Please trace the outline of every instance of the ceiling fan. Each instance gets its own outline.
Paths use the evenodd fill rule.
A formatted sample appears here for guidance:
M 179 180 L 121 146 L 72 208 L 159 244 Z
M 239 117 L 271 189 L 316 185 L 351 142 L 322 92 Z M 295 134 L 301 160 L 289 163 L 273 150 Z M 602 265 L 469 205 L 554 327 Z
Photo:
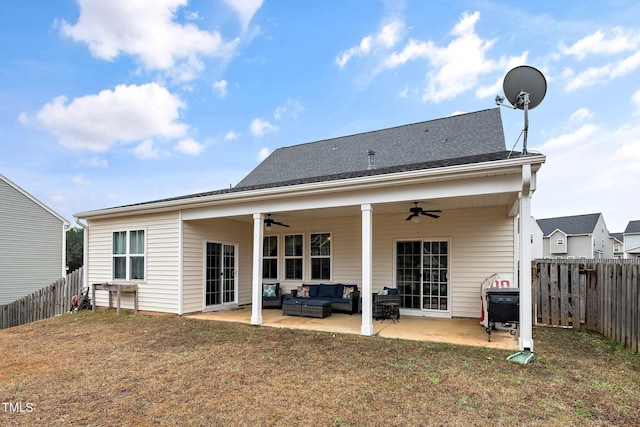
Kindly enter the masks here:
M 407 221 L 411 220 L 415 222 L 419 221 L 421 215 L 427 216 L 433 218 L 439 218 L 439 216 L 434 213 L 441 213 L 441 210 L 425 210 L 418 206 L 418 202 L 414 202 L 414 207 L 409 209 L 410 215 L 406 219 Z
M 267 218 L 264 219 L 265 227 L 266 225 L 267 230 L 270 230 L 272 225 L 277 225 L 285 227 L 289 227 L 289 225 L 276 221 L 275 220 L 271 218 L 271 214 L 267 214 Z

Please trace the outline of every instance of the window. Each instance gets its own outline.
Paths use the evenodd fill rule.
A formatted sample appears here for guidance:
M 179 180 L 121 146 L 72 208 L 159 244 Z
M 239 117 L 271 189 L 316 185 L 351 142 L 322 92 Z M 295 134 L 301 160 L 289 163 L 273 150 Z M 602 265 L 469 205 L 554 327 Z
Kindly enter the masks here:
M 311 280 L 331 280 L 331 233 L 318 233 L 310 235 L 310 250 L 311 272 Z
M 290 280 L 303 280 L 303 234 L 296 234 L 294 235 L 285 235 L 285 279 Z
M 564 239 L 557 239 L 557 245 L 564 245 Z
M 121 231 L 113 232 L 113 244 L 112 248 L 113 260 L 113 268 L 112 273 L 113 279 L 128 280 L 145 280 L 145 230 L 132 230 L 130 231 Z
M 265 236 L 263 243 L 263 278 L 267 279 L 278 280 L 278 236 Z

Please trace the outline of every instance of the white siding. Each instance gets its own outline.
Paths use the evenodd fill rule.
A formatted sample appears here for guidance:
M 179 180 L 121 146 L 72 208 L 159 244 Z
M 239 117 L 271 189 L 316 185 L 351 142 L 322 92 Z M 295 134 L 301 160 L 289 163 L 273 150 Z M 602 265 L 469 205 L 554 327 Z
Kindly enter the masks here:
M 146 273 L 144 281 L 138 282 L 139 296 L 138 301 L 140 310 L 174 313 L 178 313 L 179 293 L 179 214 L 175 212 L 158 214 L 134 216 L 101 220 L 93 220 L 88 222 L 88 266 L 87 270 L 88 284 L 108 282 L 112 282 L 112 233 L 116 231 L 135 230 L 144 229 L 146 241 Z M 99 306 L 106 306 L 108 302 L 108 294 L 104 292 L 97 292 L 95 303 Z M 130 295 L 124 294 L 120 307 L 133 308 L 133 299 Z
M 483 280 L 494 273 L 499 273 L 504 276 L 513 276 L 514 254 L 514 219 L 507 216 L 505 206 L 496 208 L 462 209 L 446 211 L 437 219 L 423 217 L 418 224 L 394 216 L 374 214 L 373 256 L 373 283 L 374 291 L 385 286 L 393 286 L 394 266 L 394 241 L 401 240 L 441 239 L 450 241 L 450 265 L 449 278 L 451 290 L 451 316 L 456 317 L 479 317 L 481 309 L 480 287 Z
M 64 276 L 65 255 L 63 249 L 65 235 L 63 221 L 32 199 L 0 178 L 0 304 L 6 304 L 16 300 L 48 285 Z
M 376 215 L 374 205 L 373 230 L 373 292 L 385 286 L 394 286 L 394 248 L 396 240 L 442 239 L 450 241 L 450 274 L 452 317 L 479 317 L 481 309 L 480 286 L 483 280 L 494 273 L 499 273 L 504 277 L 513 277 L 514 253 L 514 220 L 506 215 L 506 207 L 449 210 L 438 219 L 423 218 L 419 225 L 404 220 L 406 215 Z M 279 281 L 286 292 L 304 283 L 310 283 L 309 246 L 309 234 L 319 232 L 330 232 L 332 236 L 332 283 L 361 283 L 361 217 L 333 218 L 302 221 L 287 221 L 289 228 L 275 227 L 266 234 L 279 236 Z M 241 292 L 240 303 L 251 303 L 251 264 L 252 230 L 250 224 L 224 220 L 186 222 L 184 236 L 185 312 L 201 310 L 203 294 L 203 239 L 230 242 L 240 243 L 239 284 Z M 284 234 L 303 234 L 305 247 L 304 279 L 300 281 L 284 280 L 284 251 L 283 238 Z
M 237 245 L 236 257 L 238 293 L 238 304 L 251 304 L 252 258 L 253 238 L 252 229 L 252 224 L 226 219 L 210 219 L 195 221 L 185 221 L 183 228 L 183 277 L 184 313 L 199 311 L 204 309 L 204 258 L 205 242 L 214 242 Z

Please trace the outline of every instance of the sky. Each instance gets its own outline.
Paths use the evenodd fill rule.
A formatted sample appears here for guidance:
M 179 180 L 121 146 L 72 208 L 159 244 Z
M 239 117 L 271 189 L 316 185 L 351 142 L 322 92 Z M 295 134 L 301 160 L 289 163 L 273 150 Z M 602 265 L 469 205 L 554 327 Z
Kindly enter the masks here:
M 541 104 L 529 112 L 528 149 L 546 155 L 532 201 L 532 214 L 537 218 L 602 213 L 610 232 L 622 232 L 629 221 L 640 219 L 640 39 L 640 4 L 636 0 L 514 1 L 238 0 L 5 0 L 0 18 L 0 173 L 73 223 L 75 213 L 227 188 L 236 184 L 276 148 L 391 127 L 496 107 L 495 96 L 504 94 L 503 80 L 508 71 L 523 64 L 537 68 L 546 77 L 547 93 Z M 501 108 L 507 149 L 522 150 L 523 111 Z

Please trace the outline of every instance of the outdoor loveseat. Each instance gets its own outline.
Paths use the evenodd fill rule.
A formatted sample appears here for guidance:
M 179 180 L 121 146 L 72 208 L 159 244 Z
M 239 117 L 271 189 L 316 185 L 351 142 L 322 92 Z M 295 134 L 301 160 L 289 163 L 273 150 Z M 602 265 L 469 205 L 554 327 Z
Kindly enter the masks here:
M 331 301 L 331 312 L 342 312 L 352 314 L 357 312 L 359 296 L 358 286 L 353 284 L 304 284 L 290 295 L 286 295 L 285 298 L 292 298 L 297 300 L 302 303 L 306 301 L 315 300 Z

